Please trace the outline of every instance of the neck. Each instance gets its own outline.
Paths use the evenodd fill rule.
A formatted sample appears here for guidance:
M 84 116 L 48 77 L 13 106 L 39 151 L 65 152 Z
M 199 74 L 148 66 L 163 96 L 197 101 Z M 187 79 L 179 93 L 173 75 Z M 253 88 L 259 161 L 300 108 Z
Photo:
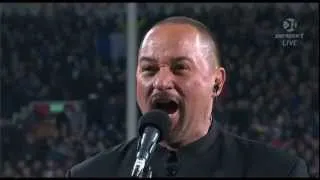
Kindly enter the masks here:
M 187 137 L 183 137 L 185 138 L 180 140 L 181 141 L 170 143 L 172 142 L 164 141 L 160 142 L 159 144 L 163 147 L 169 150 L 170 151 L 177 151 L 184 146 L 185 146 L 194 142 L 198 140 L 207 135 L 213 122 L 211 118 L 206 125 L 206 128 L 201 128 L 205 130 L 201 131 L 198 131 L 198 133 L 191 134 Z

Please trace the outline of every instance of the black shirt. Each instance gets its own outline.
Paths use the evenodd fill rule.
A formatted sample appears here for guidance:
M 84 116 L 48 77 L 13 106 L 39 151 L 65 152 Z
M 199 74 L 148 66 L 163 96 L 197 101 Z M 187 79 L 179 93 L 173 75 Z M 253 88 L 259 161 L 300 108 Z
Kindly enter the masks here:
M 182 148 L 177 152 L 172 152 L 158 145 L 151 159 L 150 163 L 152 170 L 152 177 L 308 177 L 307 170 L 305 163 L 300 158 L 292 156 L 283 151 L 272 148 L 261 143 L 242 138 L 224 131 L 220 128 L 218 123 L 214 123 L 207 135 L 192 143 Z M 137 145 L 138 139 L 136 138 L 130 141 L 119 145 L 97 155 L 75 166 L 68 171 L 66 177 L 130 177 L 131 172 L 135 159 L 137 151 Z
M 219 159 L 221 153 L 220 148 L 219 141 L 216 140 L 217 134 L 218 131 L 215 131 L 215 128 L 211 127 L 207 135 L 192 143 L 180 149 L 178 152 L 170 151 L 163 147 L 159 145 L 158 146 L 151 160 L 152 177 L 171 177 L 175 176 L 194 177 L 199 177 L 206 176 L 213 173 L 219 168 L 221 160 Z M 207 164 L 211 161 L 210 165 Z M 197 166 L 199 168 L 193 168 Z

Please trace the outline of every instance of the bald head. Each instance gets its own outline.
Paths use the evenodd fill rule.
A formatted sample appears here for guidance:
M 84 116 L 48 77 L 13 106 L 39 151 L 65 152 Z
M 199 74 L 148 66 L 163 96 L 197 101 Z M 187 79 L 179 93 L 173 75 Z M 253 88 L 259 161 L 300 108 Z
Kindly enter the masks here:
M 225 73 L 224 68 L 218 66 L 218 52 L 215 43 L 210 34 L 201 23 L 191 19 L 183 17 L 176 17 L 167 19 L 156 24 L 145 36 L 139 50 L 137 70 L 136 72 L 137 86 L 137 99 L 139 107 L 143 113 L 147 112 L 155 108 L 159 108 L 168 113 L 171 120 L 170 137 L 167 141 L 168 146 L 177 148 L 194 141 L 205 135 L 207 133 L 211 123 L 211 116 L 213 105 L 214 97 L 219 96 L 225 80 Z M 163 100 L 172 100 L 174 107 L 166 103 L 163 107 L 154 106 L 154 98 L 159 98 Z
M 148 32 L 145 36 L 143 41 L 141 45 L 141 47 L 148 36 L 148 35 L 156 29 L 160 28 L 166 25 L 174 24 L 175 25 L 188 26 L 192 28 L 196 34 L 197 36 L 195 43 L 199 46 L 201 47 L 201 51 L 204 55 L 204 56 L 208 61 L 211 66 L 211 67 L 215 67 L 220 66 L 220 56 L 215 37 L 211 34 L 209 30 L 205 25 L 200 22 L 190 18 L 182 16 L 178 16 L 176 17 L 171 17 L 163 20 L 154 25 Z

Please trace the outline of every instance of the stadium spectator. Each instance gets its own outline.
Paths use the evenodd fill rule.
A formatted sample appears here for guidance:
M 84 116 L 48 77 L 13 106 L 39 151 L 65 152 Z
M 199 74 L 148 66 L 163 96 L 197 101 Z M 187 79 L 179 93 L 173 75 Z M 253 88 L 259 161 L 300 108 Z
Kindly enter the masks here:
M 62 177 L 66 169 L 90 156 L 120 142 L 124 138 L 125 100 L 125 45 L 123 4 L 111 3 L 97 9 L 95 4 L 55 4 L 39 6 L 39 11 L 2 13 L 1 64 L 0 74 L 1 92 L 1 160 L 2 168 L 1 177 Z M 272 5 L 265 7 L 253 7 L 242 5 L 235 5 L 231 7 L 221 7 L 208 4 L 197 5 L 193 8 L 187 5 L 171 4 L 167 9 L 166 5 L 156 6 L 142 3 L 139 12 L 139 36 L 153 23 L 170 15 L 183 15 L 192 17 L 202 21 L 218 34 L 218 38 L 221 42 L 222 62 L 229 74 L 228 81 L 223 97 L 218 101 L 216 119 L 224 124 L 225 128 L 242 136 L 264 141 L 279 148 L 283 148 L 305 159 L 308 164 L 310 175 L 319 178 L 319 122 L 318 95 L 319 89 L 318 78 L 319 64 L 318 37 L 318 15 L 316 10 L 306 3 L 296 11 L 288 6 Z M 32 116 L 13 118 L 15 114 L 19 114 L 22 108 L 34 101 L 50 101 L 53 100 L 84 100 L 86 109 L 82 112 L 72 113 L 73 119 L 65 115 L 50 117 L 45 107 L 40 113 L 32 110 Z M 298 20 L 298 31 L 304 33 L 304 37 L 296 47 L 282 47 L 279 41 L 273 35 L 282 32 L 281 20 L 290 16 Z M 61 124 L 70 124 L 62 128 Z

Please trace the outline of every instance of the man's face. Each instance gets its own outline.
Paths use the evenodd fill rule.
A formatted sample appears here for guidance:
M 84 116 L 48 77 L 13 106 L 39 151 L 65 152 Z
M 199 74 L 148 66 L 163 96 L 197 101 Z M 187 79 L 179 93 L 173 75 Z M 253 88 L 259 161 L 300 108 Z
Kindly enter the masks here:
M 154 28 L 146 35 L 139 52 L 138 59 L 138 63 L 136 75 L 137 83 L 137 102 L 143 114 L 153 109 L 161 109 L 168 113 L 171 120 L 171 129 L 169 137 L 170 143 L 178 143 L 186 139 L 196 136 L 206 128 L 209 121 L 208 116 L 211 114 L 212 104 L 213 71 L 204 52 L 206 47 L 201 41 L 199 32 L 189 25 L 171 24 L 163 24 Z

